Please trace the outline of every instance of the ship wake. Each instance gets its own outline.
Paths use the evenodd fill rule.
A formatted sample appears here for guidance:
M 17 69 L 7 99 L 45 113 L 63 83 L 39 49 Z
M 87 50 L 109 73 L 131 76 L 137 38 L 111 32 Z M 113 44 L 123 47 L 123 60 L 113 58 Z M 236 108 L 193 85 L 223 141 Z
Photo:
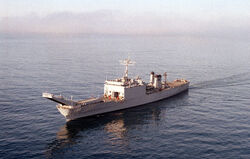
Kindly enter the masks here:
M 204 81 L 190 85 L 190 88 L 188 89 L 197 89 L 214 88 L 228 87 L 235 86 L 239 86 L 250 85 L 250 72 L 245 72 L 243 73 L 242 73 L 226 77 L 222 78 L 220 78 L 212 80 Z

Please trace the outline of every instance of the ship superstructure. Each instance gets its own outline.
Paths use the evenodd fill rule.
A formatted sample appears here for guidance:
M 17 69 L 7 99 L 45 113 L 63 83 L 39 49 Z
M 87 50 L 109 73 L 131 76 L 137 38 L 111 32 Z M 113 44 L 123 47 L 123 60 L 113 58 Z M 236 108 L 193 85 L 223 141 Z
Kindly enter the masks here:
M 57 107 L 61 114 L 64 115 L 67 121 L 72 120 L 79 118 L 105 113 L 122 109 L 129 108 L 145 104 L 164 99 L 177 94 L 184 91 L 188 89 L 189 85 L 189 81 L 182 79 L 178 79 L 172 82 L 167 82 L 167 75 L 166 71 L 163 75 L 164 77 L 164 81 L 162 81 L 162 76 L 153 72 L 150 73 L 150 82 L 146 83 L 139 77 L 134 79 L 128 77 L 128 66 L 135 64 L 130 59 L 126 59 L 120 62 L 125 66 L 125 71 L 123 77 L 112 80 L 106 80 L 104 84 L 104 93 L 102 97 L 98 98 L 91 98 L 83 100 L 78 101 L 74 101 L 71 99 L 67 99 L 61 96 L 54 95 L 49 93 L 43 93 L 43 97 L 47 98 L 58 103 Z

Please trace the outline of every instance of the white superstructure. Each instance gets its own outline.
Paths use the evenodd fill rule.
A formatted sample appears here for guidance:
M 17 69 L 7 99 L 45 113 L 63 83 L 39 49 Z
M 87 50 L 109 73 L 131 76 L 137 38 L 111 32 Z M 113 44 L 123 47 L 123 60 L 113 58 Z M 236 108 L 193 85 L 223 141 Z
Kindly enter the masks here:
M 47 98 L 58 103 L 57 107 L 61 114 L 64 115 L 67 121 L 76 119 L 78 118 L 90 116 L 104 113 L 137 106 L 156 101 L 175 95 L 188 89 L 189 85 L 189 81 L 182 79 L 178 79 L 172 82 L 168 82 L 166 73 L 163 74 L 165 78 L 162 82 L 162 76 L 151 71 L 150 78 L 150 82 L 146 83 L 138 77 L 135 79 L 130 79 L 128 76 L 128 66 L 135 63 L 128 59 L 126 59 L 120 62 L 125 66 L 125 72 L 123 77 L 113 80 L 106 80 L 104 86 L 104 93 L 103 97 L 99 98 L 92 98 L 84 100 L 76 101 L 70 100 L 65 98 L 61 96 L 57 96 L 49 93 L 43 93 L 43 97 Z

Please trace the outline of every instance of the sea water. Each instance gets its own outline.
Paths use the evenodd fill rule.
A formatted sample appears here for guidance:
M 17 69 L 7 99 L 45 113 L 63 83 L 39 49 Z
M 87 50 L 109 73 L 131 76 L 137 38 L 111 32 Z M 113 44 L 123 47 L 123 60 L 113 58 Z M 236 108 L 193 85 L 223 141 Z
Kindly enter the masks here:
M 228 158 L 250 158 L 250 44 L 249 40 L 208 37 L 172 36 L 125 36 L 103 35 L 0 35 L 0 158 L 115 158 Z M 90 97 L 102 96 L 104 80 L 122 77 L 124 73 L 124 66 L 120 65 L 118 61 L 129 57 L 137 63 L 129 68 L 129 77 L 139 76 L 148 83 L 151 70 L 161 74 L 167 72 L 169 81 L 179 78 L 184 78 L 191 81 L 189 91 L 168 99 L 138 107 L 81 119 L 66 123 L 65 118 L 57 111 L 55 103 L 41 97 L 43 91 L 63 95 L 74 100 L 78 100 Z

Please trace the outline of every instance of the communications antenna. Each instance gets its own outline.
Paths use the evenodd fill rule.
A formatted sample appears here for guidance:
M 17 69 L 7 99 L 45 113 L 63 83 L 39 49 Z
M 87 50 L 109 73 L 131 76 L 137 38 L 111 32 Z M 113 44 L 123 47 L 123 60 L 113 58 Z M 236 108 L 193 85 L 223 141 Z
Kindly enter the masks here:
M 136 62 L 130 60 L 129 56 L 128 58 L 124 60 L 120 60 L 120 63 L 121 65 L 125 65 L 125 72 L 124 77 L 127 78 L 128 78 L 128 67 L 129 65 L 133 66 Z

